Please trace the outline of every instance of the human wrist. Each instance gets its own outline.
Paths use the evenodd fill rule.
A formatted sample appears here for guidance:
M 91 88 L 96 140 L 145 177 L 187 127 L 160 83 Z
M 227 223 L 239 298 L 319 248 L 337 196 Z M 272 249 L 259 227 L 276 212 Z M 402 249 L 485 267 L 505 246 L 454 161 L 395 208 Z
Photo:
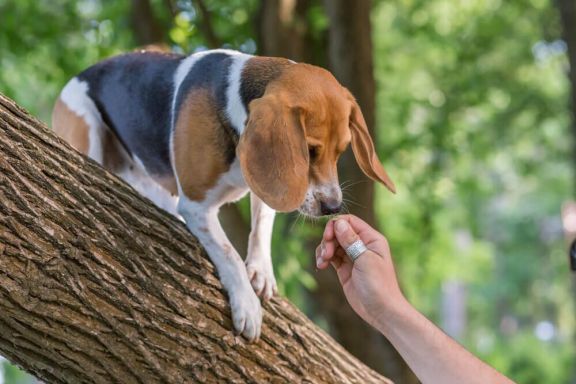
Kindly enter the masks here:
M 387 336 L 395 329 L 402 325 L 405 320 L 410 317 L 412 312 L 416 310 L 414 308 L 401 293 L 399 297 L 392 300 L 388 300 L 388 304 L 385 306 L 385 310 L 380 312 L 376 318 L 374 326 L 383 334 Z

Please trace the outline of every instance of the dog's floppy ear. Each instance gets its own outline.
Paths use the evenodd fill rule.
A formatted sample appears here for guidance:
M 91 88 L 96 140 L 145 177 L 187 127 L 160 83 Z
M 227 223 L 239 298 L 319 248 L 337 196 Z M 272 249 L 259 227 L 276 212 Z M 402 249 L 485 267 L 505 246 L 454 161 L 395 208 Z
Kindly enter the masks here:
M 368 177 L 385 185 L 391 192 L 395 193 L 396 189 L 394 184 L 383 167 L 378 158 L 364 118 L 359 105 L 351 94 L 348 91 L 348 97 L 352 103 L 349 125 L 351 133 L 351 143 L 353 152 L 357 162 L 361 169 Z
M 291 107 L 278 93 L 268 93 L 261 98 L 252 101 L 249 106 L 249 118 L 236 150 L 244 177 L 251 190 L 269 206 L 278 211 L 291 211 L 297 209 L 303 202 L 308 186 L 309 156 L 305 133 L 300 109 Z

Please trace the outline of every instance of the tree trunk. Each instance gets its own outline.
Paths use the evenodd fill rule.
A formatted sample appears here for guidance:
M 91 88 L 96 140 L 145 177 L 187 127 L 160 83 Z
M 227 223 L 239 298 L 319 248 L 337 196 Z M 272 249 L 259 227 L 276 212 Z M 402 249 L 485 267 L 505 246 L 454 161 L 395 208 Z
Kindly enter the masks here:
M 137 45 L 142 46 L 164 43 L 165 38 L 164 29 L 155 15 L 151 4 L 149 0 L 131 0 L 131 24 L 134 38 Z
M 376 143 L 377 133 L 374 129 L 375 121 L 375 82 L 373 70 L 373 56 L 370 13 L 371 7 L 371 0 L 357 0 L 353 2 L 345 0 L 325 0 L 324 5 L 330 22 L 329 45 L 330 70 L 341 83 L 348 88 L 358 101 L 372 136 Z M 417 379 L 396 351 L 383 336 L 365 323 L 346 305 L 342 305 L 346 300 L 333 273 L 321 272 L 317 274 L 319 289 L 315 292 L 316 302 L 320 309 L 319 313 L 327 318 L 333 336 L 349 351 L 372 368 L 389 376 L 394 380 L 403 383 L 418 383 Z M 344 198 L 351 200 L 347 204 L 350 212 L 359 216 L 373 226 L 377 226 L 374 208 L 374 184 L 360 170 L 350 150 L 347 150 L 339 164 L 340 179 L 349 185 L 344 190 Z
M 563 29 L 563 38 L 567 47 L 567 54 L 569 62 L 569 71 L 568 75 L 570 83 L 570 102 L 571 122 L 570 127 L 572 142 L 572 169 L 574 173 L 574 193 L 576 196 L 576 1 L 572 0 L 557 0 L 557 4 L 561 17 Z M 576 301 L 576 273 L 572 273 L 572 289 L 573 295 Z M 574 365 L 572 374 L 571 383 L 576 384 L 576 365 Z M 576 344 L 576 331 L 574 337 Z
M 248 242 L 250 231 L 250 226 L 244 218 L 237 204 L 227 204 L 222 206 L 219 213 L 219 219 L 228 238 L 234 247 L 241 255 L 245 254 L 248 248 Z
M 262 0 L 259 9 L 257 16 L 257 29 L 256 34 L 259 47 L 259 54 L 266 56 L 283 57 L 300 62 L 314 63 L 313 40 L 309 33 L 309 27 L 307 19 L 307 13 L 311 4 L 311 0 Z
M 201 30 L 207 45 L 210 48 L 218 48 L 222 46 L 222 43 L 216 34 L 216 33 L 212 24 L 212 17 L 211 13 L 206 5 L 203 0 L 195 0 L 194 3 L 195 8 L 201 19 L 200 22 L 197 22 L 198 28 Z
M 229 306 L 213 268 L 197 242 L 182 223 L 154 206 L 121 181 L 75 151 L 8 99 L 0 95 L 0 330 L 0 353 L 48 383 L 150 383 L 216 382 L 269 383 L 317 382 L 362 383 L 390 382 L 356 360 L 284 299 L 274 298 L 265 308 L 262 338 L 252 346 L 232 334 Z

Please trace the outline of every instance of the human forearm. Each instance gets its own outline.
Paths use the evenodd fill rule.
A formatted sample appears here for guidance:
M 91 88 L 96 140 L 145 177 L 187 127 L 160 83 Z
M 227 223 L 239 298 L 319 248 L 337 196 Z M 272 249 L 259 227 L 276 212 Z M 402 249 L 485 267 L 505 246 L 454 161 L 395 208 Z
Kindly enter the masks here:
M 390 341 L 423 383 L 441 383 L 445 384 L 458 383 L 514 383 L 471 354 L 437 327 L 402 298 L 394 308 L 378 317 L 377 327 Z
M 335 269 L 349 303 L 362 318 L 382 332 L 390 341 L 424 384 L 480 383 L 511 384 L 511 381 L 475 357 L 446 335 L 407 302 L 399 288 L 390 251 L 386 239 L 362 220 L 354 216 L 342 216 L 335 221 L 327 223 L 322 242 L 316 253 L 318 268 L 322 269 L 331 264 Z M 354 260 L 346 255 L 345 250 L 357 240 L 361 240 L 368 248 L 360 257 Z

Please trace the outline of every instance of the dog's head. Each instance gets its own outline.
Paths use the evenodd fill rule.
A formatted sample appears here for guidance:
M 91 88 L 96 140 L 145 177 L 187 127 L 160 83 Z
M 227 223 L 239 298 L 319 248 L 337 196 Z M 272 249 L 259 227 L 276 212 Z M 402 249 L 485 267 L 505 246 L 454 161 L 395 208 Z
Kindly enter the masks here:
M 394 192 L 395 187 L 378 159 L 360 108 L 351 94 L 326 70 L 306 64 L 293 64 L 277 79 L 269 84 L 263 97 L 250 102 L 248 121 L 237 148 L 237 152 L 245 179 L 250 189 L 268 205 L 279 211 L 291 211 L 297 209 L 302 213 L 311 216 L 317 216 L 339 213 L 342 203 L 342 196 L 337 173 L 337 160 L 351 142 L 354 155 L 362 171 L 373 180 L 378 181 Z

